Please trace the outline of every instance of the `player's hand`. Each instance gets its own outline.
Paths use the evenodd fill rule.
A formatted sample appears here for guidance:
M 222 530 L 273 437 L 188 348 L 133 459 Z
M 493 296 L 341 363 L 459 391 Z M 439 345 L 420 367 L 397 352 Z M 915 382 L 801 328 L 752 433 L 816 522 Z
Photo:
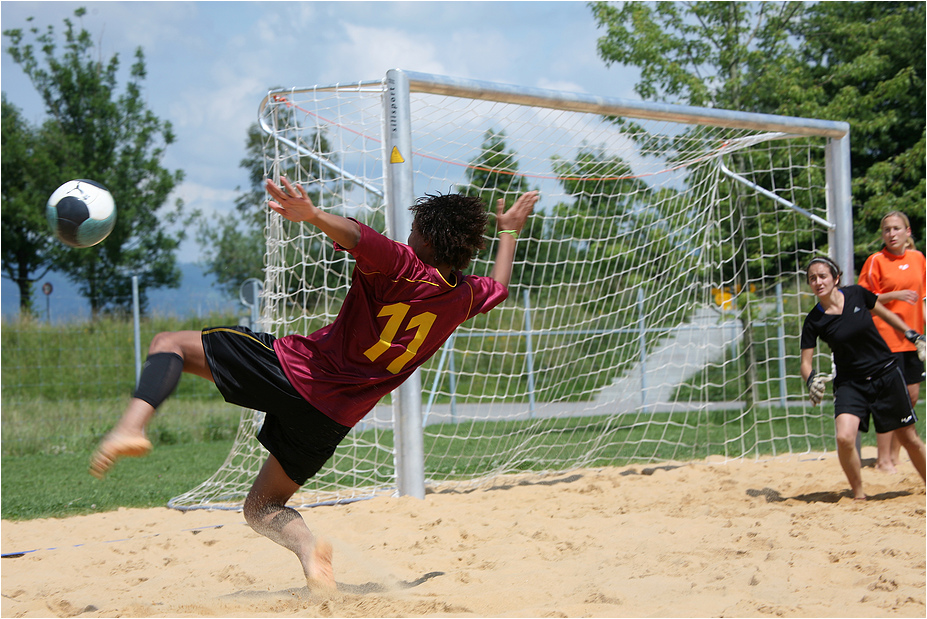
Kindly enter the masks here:
M 277 185 L 270 179 L 265 180 L 265 188 L 273 199 L 267 202 L 270 208 L 288 220 L 296 222 L 311 221 L 320 210 L 312 202 L 304 188 L 298 184 L 294 185 L 286 178 L 281 176 L 282 187 Z
M 521 232 L 530 216 L 539 197 L 539 191 L 529 191 L 518 198 L 508 211 L 504 211 L 505 205 L 504 199 L 499 199 L 496 206 L 497 224 L 497 230 L 500 232 L 506 230 L 513 230 L 517 233 Z
M 807 380 L 806 384 L 809 390 L 809 395 L 812 402 L 815 406 L 819 405 L 823 398 L 826 382 L 829 382 L 833 377 L 829 375 L 820 375 L 812 371 Z
M 921 362 L 925 362 L 925 353 L 927 353 L 927 340 L 924 335 L 918 333 L 912 329 L 905 332 L 905 338 L 915 345 L 917 351 L 918 357 Z

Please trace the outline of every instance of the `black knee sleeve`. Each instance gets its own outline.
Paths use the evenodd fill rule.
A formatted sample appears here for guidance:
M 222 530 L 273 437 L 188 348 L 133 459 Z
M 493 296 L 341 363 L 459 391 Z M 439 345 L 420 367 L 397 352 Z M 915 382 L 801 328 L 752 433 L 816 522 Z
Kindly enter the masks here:
M 183 358 L 176 353 L 164 352 L 149 355 L 143 366 L 137 387 L 133 396 L 146 402 L 156 409 L 171 395 L 179 383 L 183 370 Z

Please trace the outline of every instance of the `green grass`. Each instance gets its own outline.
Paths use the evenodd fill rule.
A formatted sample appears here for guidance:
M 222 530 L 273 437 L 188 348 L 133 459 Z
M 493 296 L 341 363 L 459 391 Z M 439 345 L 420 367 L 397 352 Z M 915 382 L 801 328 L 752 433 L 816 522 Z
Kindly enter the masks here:
M 75 453 L 92 449 L 103 435 L 118 419 L 130 399 L 135 383 L 134 328 L 131 322 L 114 318 L 104 318 L 96 322 L 52 325 L 33 320 L 2 321 L 0 356 L 2 363 L 2 454 L 13 455 Z M 239 410 L 226 404 L 211 382 L 185 375 L 170 401 L 165 404 L 151 429 L 152 439 L 157 444 L 173 444 L 234 438 Z M 197 329 L 209 324 L 235 324 L 238 317 L 216 315 L 201 319 L 156 318 L 143 320 L 141 324 L 142 355 L 155 332 Z
M 98 480 L 88 473 L 91 450 L 53 455 L 35 454 L 2 457 L 2 519 L 56 518 L 114 510 L 120 507 L 147 507 L 164 506 L 170 498 L 187 491 L 204 481 L 218 469 L 231 449 L 231 441 L 217 441 L 193 444 L 161 445 L 145 458 L 122 460 L 104 480 Z
M 42 323 L 2 323 L 2 517 L 12 519 L 71 516 L 128 507 L 164 506 L 170 498 L 188 491 L 212 475 L 226 459 L 238 426 L 240 409 L 224 403 L 212 383 L 186 375 L 172 398 L 164 404 L 148 431 L 156 450 L 147 458 L 122 461 L 103 482 L 86 473 L 91 452 L 126 407 L 134 380 L 130 323 L 109 319 L 91 325 L 49 326 Z M 665 414 L 647 414 L 520 421 L 468 422 L 425 428 L 426 477 L 435 482 L 481 477 L 490 471 L 514 472 L 696 460 L 719 454 L 731 457 L 834 450 L 832 407 L 805 409 L 793 406 L 789 411 L 759 407 L 748 413 L 738 410 Z M 457 372 L 467 368 L 483 380 L 458 384 L 459 401 L 468 401 L 468 394 L 495 393 L 500 402 L 515 398 L 499 391 L 493 377 L 524 373 L 523 339 L 503 336 L 488 345 L 516 353 L 505 357 L 512 366 L 496 367 L 497 361 L 481 354 L 476 340 L 458 340 Z M 742 380 L 731 374 L 743 360 L 734 357 L 725 369 L 709 369 L 692 378 L 675 396 L 681 401 L 731 401 L 742 397 Z M 393 469 L 391 432 L 360 432 L 352 449 L 384 483 L 390 483 Z M 591 358 L 592 351 L 578 347 L 569 350 L 570 366 L 547 364 L 542 354 L 535 358 L 539 386 L 547 373 L 583 376 L 590 364 L 611 367 L 622 359 Z M 143 323 L 143 342 L 160 330 L 198 329 L 205 324 L 230 324 L 236 319 L 213 317 L 205 320 L 153 320 Z M 779 370 L 760 347 L 757 354 L 759 388 L 772 390 Z M 321 482 L 350 486 L 362 483 L 356 471 L 325 472 L 306 486 L 308 491 Z M 587 397 L 588 387 L 553 378 L 548 382 L 574 392 L 555 394 L 570 401 Z M 775 325 L 755 327 L 756 341 L 769 341 Z M 429 385 L 437 355 L 425 369 L 424 385 Z M 804 386 L 792 380 L 789 393 L 804 393 Z M 875 445 L 874 433 L 864 435 L 864 445 Z M 603 384 L 611 378 L 604 373 L 595 379 Z M 918 407 L 919 418 L 925 418 L 923 401 Z M 788 339 L 788 347 L 797 346 L 797 336 Z M 919 434 L 924 437 L 924 421 L 918 421 Z M 606 342 L 624 350 L 617 339 Z

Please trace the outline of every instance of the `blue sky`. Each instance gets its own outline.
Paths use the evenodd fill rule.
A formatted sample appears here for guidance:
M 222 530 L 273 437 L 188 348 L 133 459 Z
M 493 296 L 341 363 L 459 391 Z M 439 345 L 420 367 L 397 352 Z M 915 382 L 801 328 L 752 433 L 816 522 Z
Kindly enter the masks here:
M 378 79 L 394 68 L 472 79 L 638 100 L 632 89 L 638 73 L 619 67 L 607 68 L 596 52 L 596 40 L 602 34 L 585 2 L 146 2 L 36 2 L 4 0 L 0 5 L 1 29 L 26 28 L 31 15 L 41 31 L 51 23 L 60 33 L 64 19 L 82 5 L 89 11 L 76 26 L 85 28 L 99 41 L 104 59 L 118 53 L 125 69 L 131 64 L 136 46 L 144 49 L 148 73 L 144 83 L 150 110 L 173 125 L 177 141 L 168 148 L 164 166 L 185 171 L 186 179 L 175 195 L 211 217 L 230 215 L 237 188 L 247 185 L 247 176 L 240 167 L 248 126 L 256 120 L 258 105 L 269 88 L 307 86 Z M 4 94 L 33 121 L 40 122 L 45 112 L 30 82 L 6 51 L 9 41 L 4 37 L 0 80 Z M 183 261 L 194 261 L 200 256 L 195 243 L 187 242 L 178 257 Z

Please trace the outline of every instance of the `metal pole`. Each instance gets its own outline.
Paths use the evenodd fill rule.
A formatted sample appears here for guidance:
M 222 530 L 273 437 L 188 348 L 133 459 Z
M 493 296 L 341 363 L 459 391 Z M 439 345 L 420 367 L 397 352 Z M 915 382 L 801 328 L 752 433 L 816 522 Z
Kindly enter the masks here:
M 410 99 L 408 77 L 400 70 L 389 70 L 386 77 L 386 90 L 384 94 L 384 160 L 388 233 L 391 238 L 398 241 L 405 241 L 411 229 L 412 217 L 409 208 L 414 203 Z M 393 392 L 392 404 L 395 421 L 395 455 L 398 495 L 425 498 L 424 470 L 424 455 L 420 372 L 416 370 L 408 379 Z
M 733 172 L 729 169 L 719 159 L 719 167 L 720 171 L 729 177 L 749 187 L 755 191 L 771 199 L 781 205 L 791 209 L 820 224 L 830 230 L 836 227 L 832 223 L 784 199 L 760 186 Z
M 853 229 L 850 154 L 850 138 L 848 132 L 844 137 L 837 139 L 829 139 L 825 153 L 826 194 L 827 202 L 828 220 L 834 224 L 834 228 L 828 231 L 828 240 L 832 257 L 843 272 L 841 284 L 845 285 L 854 283 L 856 279 L 853 258 Z
M 139 290 L 138 275 L 133 275 L 131 279 L 132 283 L 133 316 L 134 330 L 135 361 L 136 377 L 136 386 L 139 380 L 142 366 L 141 355 L 140 328 L 140 311 Z
M 825 152 L 825 178 L 828 218 L 836 226 L 828 232 L 828 240 L 832 257 L 843 272 L 840 283 L 844 285 L 851 284 L 856 281 L 853 257 L 853 229 L 850 156 L 850 133 L 838 139 L 829 139 Z M 857 433 L 856 442 L 857 452 L 861 454 L 861 433 Z
M 260 323 L 260 306 L 261 282 L 255 278 L 252 282 L 252 299 L 253 301 L 250 309 L 251 311 L 251 329 L 254 331 L 258 331 L 262 330 Z
M 646 393 L 648 388 L 646 360 L 646 321 L 644 301 L 644 294 L 642 286 L 637 288 L 637 306 L 639 317 L 638 323 L 639 337 L 639 363 L 641 374 L 641 406 L 644 407 L 647 403 L 647 397 Z
M 457 405 L 456 394 L 456 370 L 454 350 L 455 342 L 455 335 L 453 332 L 447 341 L 449 348 L 449 361 L 448 365 L 449 379 L 449 386 L 451 399 L 450 406 L 451 418 L 452 422 L 457 422 L 456 412 Z
M 785 358 L 786 354 L 785 341 L 784 314 L 783 292 L 781 283 L 777 283 L 775 287 L 777 316 L 779 317 L 777 331 L 778 362 L 779 376 L 779 394 L 780 406 L 786 408 L 787 391 L 786 384 L 786 363 Z
M 533 352 L 532 325 L 530 295 L 526 288 L 523 292 L 523 297 L 525 308 L 526 357 L 528 381 L 529 409 L 529 417 L 533 418 L 535 410 L 535 386 L 534 375 Z

